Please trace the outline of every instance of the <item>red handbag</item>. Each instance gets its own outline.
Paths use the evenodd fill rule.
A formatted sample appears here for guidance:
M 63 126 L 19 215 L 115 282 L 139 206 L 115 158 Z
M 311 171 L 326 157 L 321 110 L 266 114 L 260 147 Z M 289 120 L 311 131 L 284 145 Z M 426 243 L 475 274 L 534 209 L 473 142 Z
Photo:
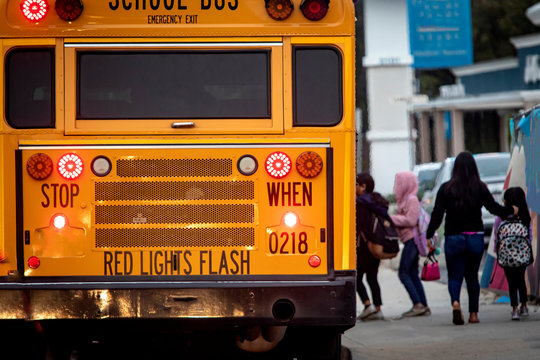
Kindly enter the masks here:
M 421 279 L 425 281 L 434 281 L 440 279 L 440 271 L 437 260 L 435 256 L 434 252 L 430 252 L 427 257 L 424 263 L 421 274 Z

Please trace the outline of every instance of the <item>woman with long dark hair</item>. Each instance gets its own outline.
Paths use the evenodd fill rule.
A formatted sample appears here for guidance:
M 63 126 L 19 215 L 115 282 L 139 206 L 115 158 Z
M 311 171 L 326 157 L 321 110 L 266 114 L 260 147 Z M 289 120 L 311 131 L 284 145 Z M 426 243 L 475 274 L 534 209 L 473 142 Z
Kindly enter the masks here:
M 427 238 L 431 239 L 446 214 L 444 230 L 445 238 L 444 249 L 448 275 L 448 285 L 453 311 L 452 321 L 456 325 L 463 325 L 464 321 L 460 305 L 460 295 L 463 279 L 465 278 L 469 300 L 469 323 L 479 323 L 478 315 L 480 287 L 478 279 L 478 272 L 484 249 L 484 231 L 481 208 L 485 207 L 489 212 L 502 218 L 514 213 L 514 208 L 510 206 L 503 207 L 495 201 L 486 184 L 481 181 L 475 160 L 472 154 L 468 152 L 462 152 L 456 157 L 451 178 L 448 182 L 442 184 L 437 194 L 435 203 L 427 233 Z

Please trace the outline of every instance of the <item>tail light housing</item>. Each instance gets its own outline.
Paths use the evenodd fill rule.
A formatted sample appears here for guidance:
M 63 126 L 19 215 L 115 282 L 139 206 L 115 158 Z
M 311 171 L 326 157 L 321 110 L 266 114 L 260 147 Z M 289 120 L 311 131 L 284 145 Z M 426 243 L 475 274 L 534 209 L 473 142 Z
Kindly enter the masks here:
M 303 0 L 300 6 L 301 11 L 306 18 L 313 21 L 318 21 L 322 19 L 326 16 L 329 6 L 329 0 Z
M 39 258 L 35 256 L 30 256 L 27 261 L 28 265 L 31 269 L 37 269 L 40 265 L 40 260 Z
M 47 15 L 49 8 L 49 3 L 45 0 L 25 0 L 20 4 L 22 14 L 26 19 L 30 21 L 37 22 L 43 19 Z
M 269 175 L 274 178 L 279 179 L 283 178 L 290 173 L 292 166 L 290 157 L 286 154 L 280 151 L 277 151 L 272 153 L 266 158 L 265 165 L 266 170 Z
M 296 169 L 300 175 L 306 178 L 313 178 L 317 176 L 322 171 L 323 167 L 323 162 L 321 156 L 314 152 L 310 151 L 306 151 L 298 156 L 296 160 Z

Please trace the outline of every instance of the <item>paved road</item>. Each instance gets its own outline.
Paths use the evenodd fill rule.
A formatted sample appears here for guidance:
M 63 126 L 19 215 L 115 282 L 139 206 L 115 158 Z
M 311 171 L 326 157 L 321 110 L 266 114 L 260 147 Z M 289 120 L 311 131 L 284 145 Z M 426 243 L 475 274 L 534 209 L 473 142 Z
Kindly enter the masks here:
M 482 290 L 480 302 L 480 324 L 466 324 L 462 326 L 456 326 L 451 323 L 451 314 L 450 301 L 446 284 L 439 282 L 424 282 L 428 302 L 433 314 L 428 317 L 422 317 L 399 319 L 400 314 L 411 307 L 411 302 L 389 261 L 380 270 L 379 278 L 382 292 L 384 320 L 358 321 L 355 327 L 344 333 L 343 344 L 351 350 L 353 360 L 364 360 L 391 359 L 408 360 L 435 359 L 439 360 L 454 359 L 540 359 L 540 307 L 530 305 L 530 318 L 519 321 L 510 321 L 510 304 L 495 304 L 498 296 L 492 292 Z M 461 299 L 465 317 L 469 316 L 467 310 L 468 299 L 464 288 Z

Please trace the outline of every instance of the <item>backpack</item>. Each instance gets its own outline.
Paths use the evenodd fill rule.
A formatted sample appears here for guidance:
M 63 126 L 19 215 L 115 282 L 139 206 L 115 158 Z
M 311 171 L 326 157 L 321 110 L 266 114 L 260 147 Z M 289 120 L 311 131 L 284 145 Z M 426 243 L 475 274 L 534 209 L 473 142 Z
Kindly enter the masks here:
M 533 261 L 532 250 L 529 238 L 530 236 L 528 227 L 524 225 L 521 221 L 512 219 L 502 221 L 497 231 L 496 246 L 497 259 L 498 263 L 501 267 L 507 267 L 512 268 L 531 265 Z
M 414 235 L 414 241 L 417 247 L 420 256 L 426 256 L 429 254 L 429 250 L 426 233 L 430 222 L 430 216 L 424 208 L 420 206 L 420 211 L 417 226 L 413 229 Z M 436 232 L 433 237 L 433 242 L 432 246 L 436 246 L 438 240 L 438 236 Z
M 378 259 L 390 259 L 396 257 L 399 251 L 399 237 L 394 224 L 389 217 L 383 217 L 373 212 L 370 212 L 371 215 L 370 224 L 371 233 L 366 235 L 368 236 L 367 241 L 368 248 L 374 257 Z

